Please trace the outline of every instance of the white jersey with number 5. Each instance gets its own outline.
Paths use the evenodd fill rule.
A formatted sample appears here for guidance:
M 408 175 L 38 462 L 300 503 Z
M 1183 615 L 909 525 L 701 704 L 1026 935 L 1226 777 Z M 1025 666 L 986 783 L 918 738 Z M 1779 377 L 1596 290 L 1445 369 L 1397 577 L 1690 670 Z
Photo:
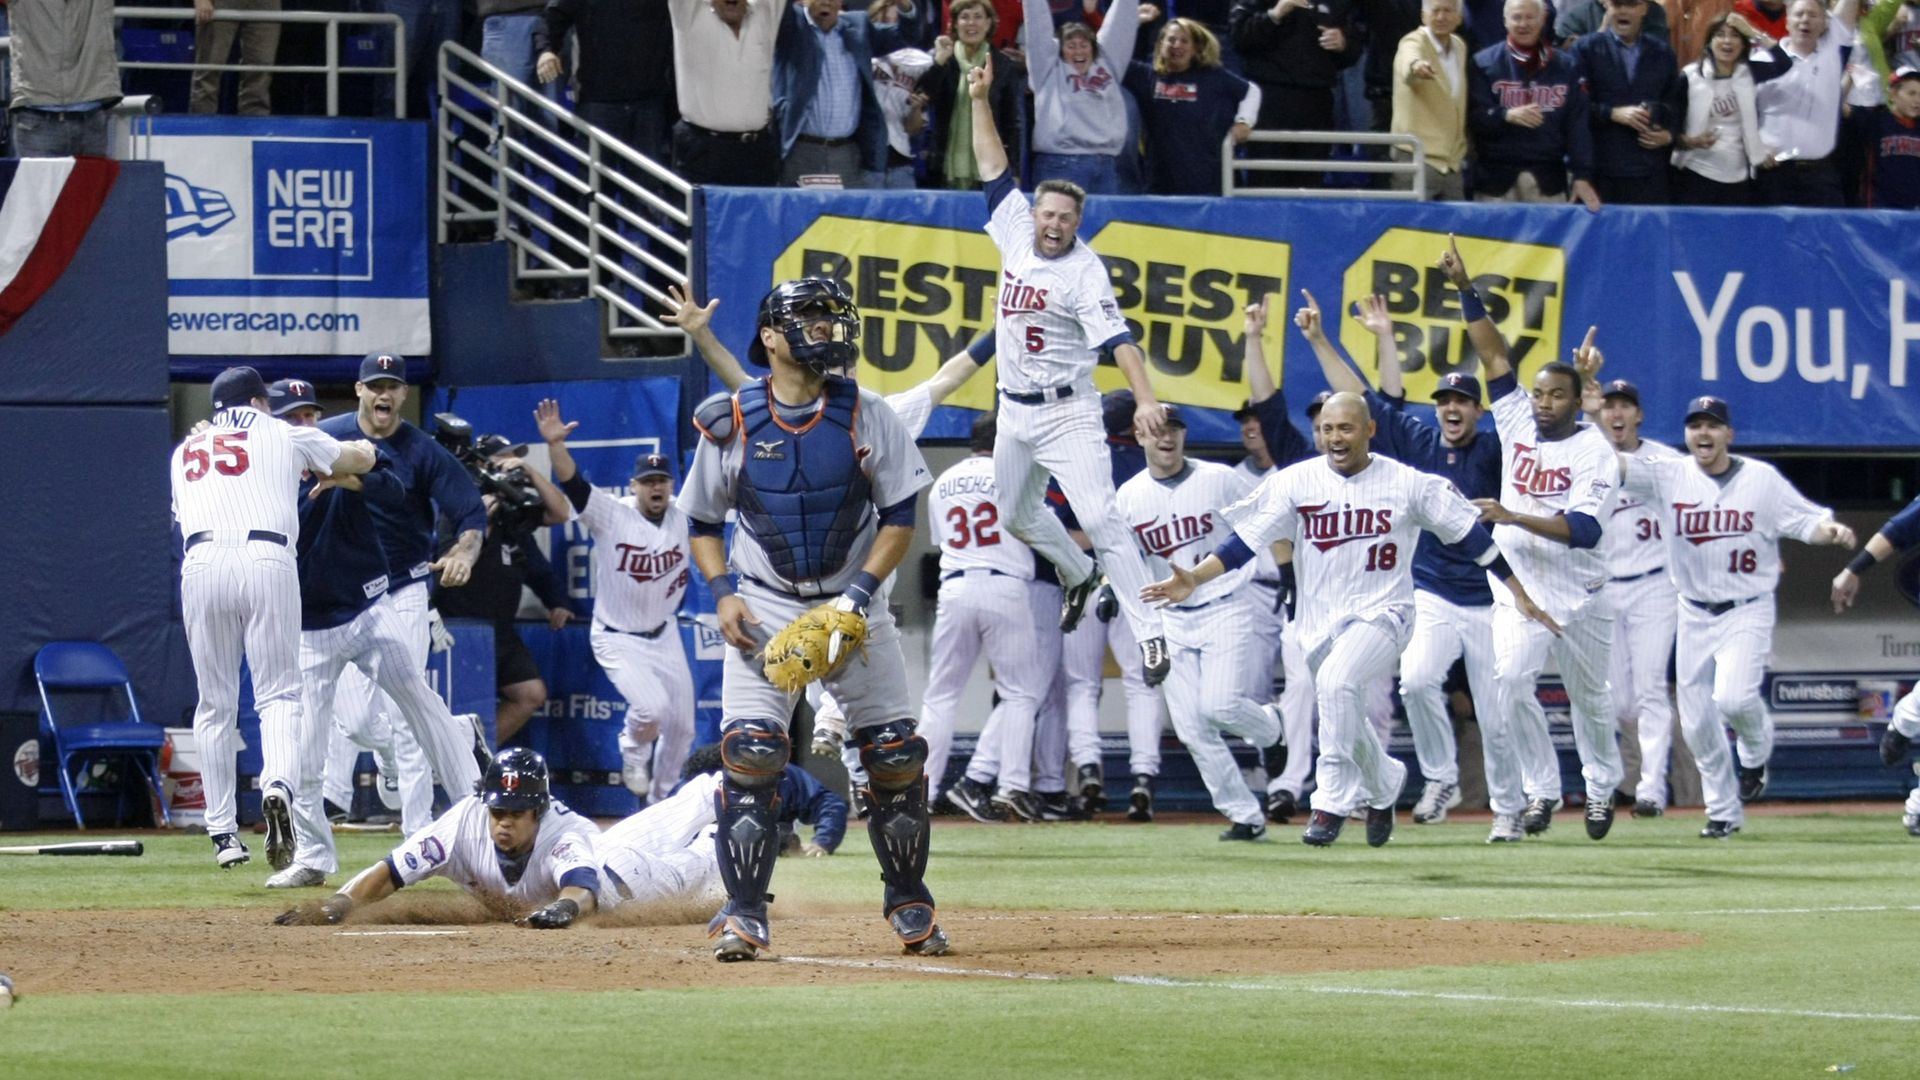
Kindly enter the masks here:
M 1609 577 L 1604 548 L 1604 532 L 1619 472 L 1617 454 L 1599 429 L 1582 423 L 1570 437 L 1548 441 L 1539 436 L 1529 392 L 1518 386 L 1491 403 L 1503 451 L 1501 503 L 1509 512 L 1546 517 L 1583 513 L 1603 527 L 1602 544 L 1578 550 L 1562 542 L 1540 537 L 1515 524 L 1496 524 L 1492 533 L 1519 580 L 1535 603 L 1563 623 L 1584 606 Z M 1494 587 L 1495 603 L 1511 605 L 1513 596 L 1504 588 Z
M 342 448 L 340 442 L 316 428 L 293 426 L 249 406 L 235 406 L 215 413 L 207 429 L 186 439 L 175 450 L 170 461 L 174 513 L 186 538 L 205 531 L 236 530 L 267 530 L 287 536 L 290 545 L 298 533 L 298 494 L 303 471 L 329 473 Z
M 1711 477 L 1689 456 L 1650 462 L 1628 461 L 1624 488 L 1643 495 L 1661 510 L 1670 569 L 1682 598 L 1711 603 L 1744 600 L 1775 591 L 1780 573 L 1778 541 L 1783 535 L 1810 544 L 1823 523 L 1832 519 L 1832 511 L 1805 498 L 1770 464 L 1735 456 L 1727 473 Z
M 1668 560 L 1663 540 L 1662 509 L 1639 494 L 1622 487 L 1604 525 L 1603 544 L 1609 576 L 1615 579 L 1638 578 L 1667 565 Z M 1637 461 L 1656 461 L 1683 457 L 1672 447 L 1654 440 L 1643 440 L 1636 449 L 1622 454 Z
M 1027 195 L 1009 188 L 993 207 L 986 229 L 1003 255 L 997 302 L 996 353 L 999 387 L 1017 393 L 1083 383 L 1091 377 L 1098 347 L 1131 331 L 1121 316 L 1104 262 L 1088 245 L 1077 239 L 1067 253 L 1052 260 L 1041 255 L 1034 246 L 1034 221 Z
M 510 899 L 530 910 L 559 899 L 563 879 L 577 870 L 591 871 L 597 879 L 599 865 L 595 845 L 600 832 L 593 822 L 571 811 L 563 803 L 554 800 L 541 818 L 532 848 L 517 879 L 509 884 L 492 838 L 490 812 L 478 796 L 469 795 L 456 802 L 448 811 L 393 850 L 386 860 L 399 884 L 412 885 L 434 876 L 443 876 L 483 899 Z
M 1171 563 L 1190 570 L 1213 553 L 1231 530 L 1220 509 L 1246 497 L 1255 484 L 1231 467 L 1190 459 L 1180 474 L 1160 480 L 1143 470 L 1123 484 L 1117 492 L 1118 506 L 1156 579 L 1169 577 Z M 1205 584 L 1176 607 L 1199 608 L 1233 592 L 1255 574 L 1258 558 Z
M 1034 557 L 1031 549 L 1004 528 L 995 497 L 993 460 L 989 455 L 973 455 L 952 466 L 934 482 L 928 504 L 929 521 L 941 544 L 941 574 L 967 570 L 988 570 L 1026 581 L 1034 577 Z
M 1278 540 L 1292 540 L 1299 592 L 1298 623 L 1302 650 L 1310 656 L 1349 623 L 1392 614 L 1411 626 L 1414 602 L 1411 563 L 1418 530 L 1425 528 L 1450 545 L 1464 539 L 1478 519 L 1478 511 L 1443 478 L 1418 471 L 1392 459 L 1374 455 L 1367 466 L 1351 477 L 1337 472 L 1323 456 L 1299 462 L 1272 475 L 1248 496 L 1223 511 L 1240 538 L 1256 551 Z

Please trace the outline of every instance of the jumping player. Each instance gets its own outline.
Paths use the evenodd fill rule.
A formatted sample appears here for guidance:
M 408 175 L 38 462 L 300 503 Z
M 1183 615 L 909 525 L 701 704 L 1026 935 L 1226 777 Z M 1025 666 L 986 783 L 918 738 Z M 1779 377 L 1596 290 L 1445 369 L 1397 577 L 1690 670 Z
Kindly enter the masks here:
M 533 416 L 547 446 L 554 476 L 582 525 L 594 539 L 591 570 L 595 606 L 590 638 L 594 656 L 629 705 L 620 739 L 625 785 L 642 799 L 664 800 L 677 782 L 693 740 L 694 688 L 677 622 L 690 574 L 687 516 L 672 505 L 672 474 L 669 460 L 661 454 L 642 454 L 636 459 L 627 498 L 617 498 L 588 484 L 565 445 L 576 424 L 563 421 L 557 400 L 541 400 Z
M 703 436 L 677 504 L 690 518 L 692 558 L 714 593 L 720 631 L 730 646 L 724 661 L 722 745 L 726 772 L 720 791 L 718 856 L 729 899 L 710 924 L 717 960 L 750 960 L 769 944 L 766 904 L 778 844 L 772 795 L 790 751 L 787 727 L 796 697 L 775 687 L 760 670 L 758 655 L 773 631 L 824 600 L 867 617 L 866 651 L 825 682 L 846 712 L 868 774 L 869 833 L 886 885 L 883 912 L 909 952 L 935 956 L 949 948 L 924 881 L 929 830 L 925 777 L 926 741 L 916 734 L 898 635 L 881 585 L 912 545 L 917 494 L 932 480 L 904 425 L 878 395 L 827 372 L 852 362 L 860 318 L 843 286 L 811 277 L 781 284 L 761 302 L 754 360 L 766 359 L 772 374 L 701 403 L 693 417 Z M 729 552 L 722 529 L 730 509 L 739 517 Z
M 1776 617 L 1775 592 L 1780 575 L 1779 538 L 1786 535 L 1805 543 L 1855 547 L 1853 530 L 1833 519 L 1832 511 L 1808 501 L 1769 464 L 1730 454 L 1734 433 L 1728 403 L 1712 396 L 1692 399 L 1684 421 L 1689 457 L 1649 461 L 1621 456 L 1622 487 L 1662 509 L 1667 557 L 1679 592 L 1676 667 L 1682 732 L 1698 763 L 1709 821 L 1700 837 L 1725 840 L 1744 823 L 1743 804 L 1760 799 L 1767 786 L 1774 727 L 1760 690 Z M 1736 735 L 1738 762 L 1729 754 L 1725 731 L 1730 725 Z
M 1850 608 L 1857 597 L 1862 576 L 1877 563 L 1920 544 L 1920 496 L 1884 524 L 1832 582 L 1831 597 L 1836 615 Z M 1915 738 L 1920 738 L 1920 683 L 1897 703 L 1880 744 L 1882 761 L 1890 767 L 1898 767 L 1906 763 Z M 1911 836 L 1920 837 L 1920 786 L 1910 791 L 1903 809 L 1903 825 Z
M 1097 350 L 1108 347 L 1136 397 L 1135 427 L 1142 438 L 1158 438 L 1164 418 L 1147 376 L 1144 356 L 1123 320 L 1103 263 L 1076 235 L 1086 193 L 1065 180 L 1041 182 L 1032 207 L 1016 187 L 988 99 L 992 75 L 986 65 L 968 70 L 974 149 L 991 216 L 986 228 L 1003 257 L 996 329 L 1001 409 L 995 452 L 996 485 L 1008 529 L 1055 565 L 1065 592 L 1061 625 L 1068 632 L 1076 625 L 1100 579 L 1100 570 L 1043 504 L 1047 475 L 1051 472 L 1099 554 L 1140 647 L 1147 684 L 1156 686 L 1168 674 L 1169 664 L 1160 617 L 1138 599 L 1149 578 L 1146 564 L 1114 510 L 1114 489 L 1101 448 L 1104 437 L 1100 408 L 1091 377 Z
M 1300 636 L 1317 689 L 1321 730 L 1311 822 L 1301 838 L 1311 846 L 1327 846 L 1336 840 L 1348 815 L 1365 805 L 1369 846 L 1385 845 L 1394 828 L 1394 806 L 1406 777 L 1407 767 L 1389 756 L 1364 712 L 1369 686 L 1391 673 L 1410 636 L 1415 612 L 1410 558 L 1403 555 L 1422 528 L 1450 543 L 1465 542 L 1476 560 L 1507 584 L 1518 612 L 1556 634 L 1554 620 L 1536 608 L 1467 501 L 1443 479 L 1369 452 L 1373 426 L 1364 400 L 1352 393 L 1335 393 L 1321 409 L 1315 425 L 1325 455 L 1287 467 L 1263 482 L 1251 495 L 1221 511 L 1233 534 L 1190 570 L 1172 562 L 1172 576 L 1143 590 L 1143 600 L 1175 604 L 1187 601 L 1199 587 L 1252 561 L 1254 549 L 1280 541 L 1291 541 L 1299 588 Z
M 375 464 L 374 448 L 363 440 L 343 444 L 313 428 L 296 428 L 269 415 L 269 387 L 252 367 L 234 367 L 217 376 L 211 387 L 212 418 L 173 450 L 170 469 L 173 512 L 184 542 L 181 591 L 183 614 L 199 695 L 192 725 L 201 751 L 207 801 L 206 822 L 218 865 L 224 869 L 249 861 L 249 852 L 237 836 L 236 767 L 239 667 L 245 655 L 265 743 L 294 746 L 305 723 L 298 658 L 301 611 L 293 546 L 299 535 L 298 497 L 303 472 L 342 477 L 365 473 Z M 277 871 L 292 862 L 290 829 L 269 838 L 269 856 Z M 285 784 L 263 797 L 285 825 Z

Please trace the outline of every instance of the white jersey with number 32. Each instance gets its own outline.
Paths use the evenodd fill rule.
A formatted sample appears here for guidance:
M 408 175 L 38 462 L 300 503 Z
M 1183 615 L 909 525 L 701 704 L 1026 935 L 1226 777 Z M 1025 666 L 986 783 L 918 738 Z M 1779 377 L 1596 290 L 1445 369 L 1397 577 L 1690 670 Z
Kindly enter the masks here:
M 941 544 L 941 573 L 969 570 L 989 570 L 1023 580 L 1031 580 L 1034 575 L 1034 552 L 1004 528 L 996 499 L 993 460 L 989 455 L 973 455 L 952 466 L 935 481 L 928 502 L 929 521 Z
M 1093 250 L 1078 239 L 1066 254 L 1049 260 L 1034 247 L 1034 219 L 1026 195 L 1014 189 L 999 199 L 985 228 L 1001 252 L 1002 266 L 997 297 L 996 355 L 999 386 L 1017 393 L 1067 385 L 1080 385 L 1090 378 L 1096 359 L 1095 348 L 1130 331 L 1120 312 L 1105 265 Z
M 1299 462 L 1268 477 L 1248 496 L 1223 512 L 1243 542 L 1257 550 L 1279 540 L 1291 540 L 1299 594 L 1298 621 L 1301 647 L 1310 655 L 1349 623 L 1392 613 L 1411 625 L 1414 601 L 1411 562 L 1419 529 L 1427 529 L 1449 544 L 1463 540 L 1478 519 L 1478 511 L 1444 479 L 1375 454 L 1367 466 L 1351 477 L 1337 472 L 1323 456 Z
M 318 429 L 290 425 L 251 407 L 238 406 L 215 412 L 207 429 L 184 440 L 173 452 L 170 462 L 173 508 L 184 538 L 203 531 L 264 530 L 279 533 L 293 540 L 298 534 L 298 495 L 303 472 L 329 473 L 342 448 L 338 441 Z
M 1682 598 L 1712 603 L 1743 600 L 1775 591 L 1781 571 L 1777 540 L 1784 535 L 1811 544 L 1821 525 L 1832 518 L 1832 510 L 1811 502 L 1769 464 L 1736 456 L 1728 473 L 1710 477 L 1692 458 L 1680 457 L 1650 462 L 1628 461 L 1624 488 L 1647 497 L 1662 512 L 1669 566 Z

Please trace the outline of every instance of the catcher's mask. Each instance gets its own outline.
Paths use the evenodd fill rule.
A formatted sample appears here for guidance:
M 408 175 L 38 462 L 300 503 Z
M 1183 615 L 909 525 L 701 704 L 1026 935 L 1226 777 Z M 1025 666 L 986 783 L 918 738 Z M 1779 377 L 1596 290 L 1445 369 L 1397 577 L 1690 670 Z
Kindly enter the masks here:
M 769 358 L 757 332 L 759 328 L 772 328 L 786 339 L 793 360 L 822 375 L 850 367 L 857 360 L 860 329 L 860 315 L 846 286 L 827 278 L 810 277 L 782 283 L 767 293 L 760 304 L 755 335 L 749 349 L 749 359 L 758 366 L 769 366 Z M 810 340 L 809 325 L 824 319 L 832 320 L 827 340 L 818 342 Z
M 548 765 L 541 754 L 521 746 L 501 750 L 494 758 L 480 782 L 478 792 L 487 807 L 508 810 L 531 810 L 542 814 L 551 802 Z

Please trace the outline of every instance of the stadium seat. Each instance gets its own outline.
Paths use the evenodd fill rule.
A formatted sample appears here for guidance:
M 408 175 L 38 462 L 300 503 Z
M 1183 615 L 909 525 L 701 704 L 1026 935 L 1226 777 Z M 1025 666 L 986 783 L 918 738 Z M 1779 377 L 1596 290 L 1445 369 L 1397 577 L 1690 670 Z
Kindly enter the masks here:
M 92 641 L 60 641 L 47 643 L 36 654 L 34 667 L 42 704 L 40 720 L 43 733 L 52 739 L 61 792 L 78 828 L 85 829 L 76 794 L 77 769 L 91 761 L 117 757 L 129 760 L 145 779 L 163 824 L 171 824 L 159 780 L 159 753 L 166 737 L 161 727 L 142 721 L 129 676 L 121 660 L 110 648 Z M 126 812 L 125 784 L 121 785 L 115 821 L 119 824 Z

